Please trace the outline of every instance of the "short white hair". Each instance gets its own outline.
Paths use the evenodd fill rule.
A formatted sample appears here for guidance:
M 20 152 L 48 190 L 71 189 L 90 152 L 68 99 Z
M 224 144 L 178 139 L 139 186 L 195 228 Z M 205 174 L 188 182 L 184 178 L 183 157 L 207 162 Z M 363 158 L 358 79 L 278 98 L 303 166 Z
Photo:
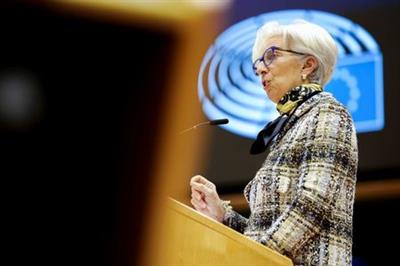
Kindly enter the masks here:
M 324 85 L 330 80 L 336 63 L 338 51 L 336 44 L 332 36 L 322 27 L 304 20 L 295 20 L 288 25 L 283 25 L 276 21 L 272 21 L 265 23 L 262 27 L 258 29 L 252 53 L 252 57 L 253 63 L 258 57 L 259 59 L 267 48 L 265 43 L 269 38 L 277 36 L 282 37 L 283 42 L 286 47 L 280 47 L 285 49 L 289 49 L 306 54 L 314 56 L 318 63 L 318 67 L 309 75 L 309 81 Z

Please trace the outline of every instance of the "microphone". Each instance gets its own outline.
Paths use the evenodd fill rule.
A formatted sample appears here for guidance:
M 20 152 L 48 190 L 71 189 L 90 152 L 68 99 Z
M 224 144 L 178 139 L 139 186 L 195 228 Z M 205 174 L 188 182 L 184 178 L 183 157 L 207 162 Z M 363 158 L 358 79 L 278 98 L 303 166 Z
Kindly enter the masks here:
M 191 129 L 196 129 L 201 126 L 208 125 L 217 125 L 228 124 L 229 122 L 229 120 L 227 119 L 215 119 L 217 120 L 213 120 L 199 123 L 187 129 L 186 129 L 179 133 L 181 134 L 186 133 L 188 131 L 193 130 Z
M 229 122 L 229 120 L 227 119 L 219 119 L 215 120 L 212 120 L 208 122 L 210 126 L 211 125 L 217 125 L 228 124 Z

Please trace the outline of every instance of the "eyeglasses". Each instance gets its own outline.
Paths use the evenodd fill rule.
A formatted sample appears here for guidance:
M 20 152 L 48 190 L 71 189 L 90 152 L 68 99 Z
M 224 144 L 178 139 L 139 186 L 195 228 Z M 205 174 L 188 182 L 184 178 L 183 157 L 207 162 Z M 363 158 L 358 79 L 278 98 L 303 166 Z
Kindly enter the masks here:
M 253 69 L 255 74 L 258 75 L 257 70 L 257 64 L 261 62 L 267 67 L 272 63 L 276 56 L 275 50 L 288 52 L 299 55 L 306 55 L 306 54 L 298 52 L 291 50 L 283 49 L 275 46 L 271 46 L 271 47 L 267 49 L 261 57 L 256 60 L 253 64 Z

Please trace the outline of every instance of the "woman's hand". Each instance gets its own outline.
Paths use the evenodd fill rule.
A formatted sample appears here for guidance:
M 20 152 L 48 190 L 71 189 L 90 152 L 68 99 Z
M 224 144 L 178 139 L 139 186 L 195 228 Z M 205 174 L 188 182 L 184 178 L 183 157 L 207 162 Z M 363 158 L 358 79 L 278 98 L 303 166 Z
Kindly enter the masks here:
M 225 213 L 225 209 L 223 208 L 222 201 L 219 197 L 214 184 L 202 176 L 198 175 L 192 177 L 190 182 L 191 190 L 191 202 L 195 209 L 209 217 L 219 222 L 222 222 Z

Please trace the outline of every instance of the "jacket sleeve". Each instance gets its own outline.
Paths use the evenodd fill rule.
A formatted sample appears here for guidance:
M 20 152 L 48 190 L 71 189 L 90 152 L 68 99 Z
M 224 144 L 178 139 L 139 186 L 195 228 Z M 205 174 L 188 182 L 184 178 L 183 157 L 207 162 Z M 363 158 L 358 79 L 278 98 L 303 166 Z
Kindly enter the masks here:
M 223 204 L 225 210 L 225 214 L 222 223 L 241 233 L 243 233 L 247 225 L 248 221 L 248 219 L 244 217 L 232 209 L 232 206 L 231 206 L 229 201 L 224 201 Z
M 314 235 L 319 233 L 322 227 L 331 222 L 336 222 L 331 220 L 332 211 L 346 215 L 352 215 L 358 158 L 357 143 L 354 125 L 348 112 L 341 106 L 334 106 L 326 104 L 321 107 L 317 115 L 307 120 L 307 136 L 299 164 L 299 181 L 293 201 L 261 236 L 257 241 L 288 256 L 294 256 Z M 334 202 L 340 198 L 340 203 Z

